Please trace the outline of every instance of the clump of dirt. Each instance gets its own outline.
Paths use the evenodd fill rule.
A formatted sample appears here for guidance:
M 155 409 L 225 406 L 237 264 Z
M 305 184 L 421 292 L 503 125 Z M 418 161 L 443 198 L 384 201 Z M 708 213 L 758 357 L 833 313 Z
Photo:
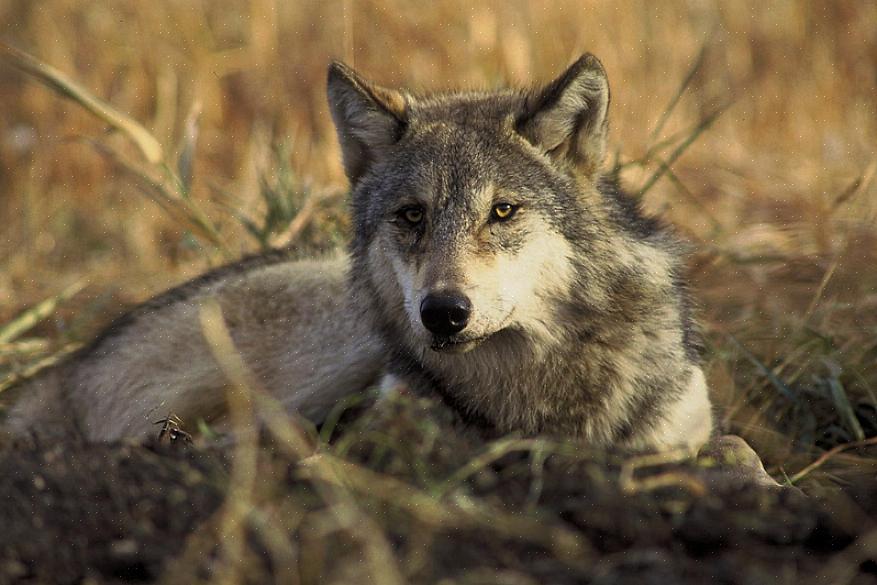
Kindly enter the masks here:
M 148 580 L 158 575 L 165 561 L 176 553 L 187 535 L 219 506 L 223 499 L 226 472 L 222 457 L 214 453 L 174 450 L 158 451 L 148 447 L 131 445 L 90 445 L 72 443 L 47 446 L 35 444 L 4 446 L 0 455 L 0 583 L 20 581 L 76 583 L 89 576 L 100 582 Z
M 258 469 L 249 492 L 235 491 L 235 462 L 228 447 L 173 445 L 6 444 L 0 450 L 0 582 L 90 583 L 211 581 L 223 576 L 239 583 L 297 582 L 306 583 L 408 582 L 417 583 L 706 583 L 826 582 L 877 583 L 875 552 L 877 497 L 872 485 L 849 489 L 830 500 L 806 496 L 798 490 L 754 485 L 721 465 L 709 467 L 677 457 L 588 452 L 583 446 L 538 438 L 492 437 L 464 425 L 440 403 L 403 398 L 366 411 L 323 435 L 332 439 L 304 458 L 280 433 L 268 433 L 256 456 Z M 242 497 L 243 541 L 228 538 L 229 493 Z

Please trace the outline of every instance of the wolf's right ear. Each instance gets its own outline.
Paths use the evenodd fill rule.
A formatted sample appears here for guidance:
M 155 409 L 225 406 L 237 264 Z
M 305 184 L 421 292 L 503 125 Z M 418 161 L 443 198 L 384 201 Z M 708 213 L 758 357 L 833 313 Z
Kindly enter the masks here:
M 333 62 L 328 69 L 328 101 L 341 146 L 344 167 L 351 184 L 355 184 L 365 173 L 370 165 L 380 158 L 386 150 L 401 138 L 407 122 L 407 110 L 406 97 L 400 92 L 380 87 L 370 83 L 358 75 L 354 70 L 340 62 Z
M 561 76 L 541 90 L 530 95 L 516 122 L 517 131 L 531 143 L 557 161 L 579 173 L 591 177 L 599 171 L 603 161 L 608 127 L 609 86 L 605 72 L 599 60 L 591 54 L 585 54 L 566 70 Z

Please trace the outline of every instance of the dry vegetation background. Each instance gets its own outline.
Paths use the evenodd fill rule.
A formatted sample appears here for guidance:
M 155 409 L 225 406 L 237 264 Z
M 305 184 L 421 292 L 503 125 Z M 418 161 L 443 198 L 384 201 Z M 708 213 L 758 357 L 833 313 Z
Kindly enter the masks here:
M 144 125 L 165 148 L 167 167 L 147 164 L 130 142 L 92 115 L 0 61 L 0 324 L 75 284 L 85 287 L 33 330 L 0 343 L 0 375 L 16 376 L 47 355 L 87 337 L 125 306 L 264 244 L 341 242 L 347 230 L 339 152 L 325 102 L 325 71 L 330 58 L 342 58 L 381 84 L 427 90 L 454 86 L 485 87 L 550 79 L 582 51 L 592 51 L 604 62 L 612 87 L 612 145 L 625 182 L 635 193 L 668 161 L 672 169 L 644 193 L 645 207 L 662 214 L 692 243 L 691 275 L 707 332 L 709 377 L 724 423 L 760 448 L 776 477 L 800 471 L 826 448 L 865 441 L 877 433 L 877 4 L 871 2 L 539 2 L 269 1 L 171 1 L 0 0 L 0 39 L 43 60 Z M 156 194 L 131 172 L 133 165 L 166 182 L 182 151 L 194 154 L 190 181 L 170 193 L 205 214 L 213 235 L 155 203 Z M 849 474 L 875 473 L 873 452 L 851 450 L 836 455 L 814 474 L 840 481 Z M 731 100 L 731 106 L 674 161 L 672 154 L 704 120 Z M 687 78 L 690 82 L 665 122 L 661 119 Z

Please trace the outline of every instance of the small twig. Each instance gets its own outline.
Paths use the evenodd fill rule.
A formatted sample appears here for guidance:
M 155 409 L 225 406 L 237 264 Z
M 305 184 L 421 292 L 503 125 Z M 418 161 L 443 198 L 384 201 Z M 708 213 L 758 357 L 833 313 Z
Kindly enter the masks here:
M 644 491 L 650 491 L 661 487 L 674 486 L 686 487 L 695 494 L 702 494 L 705 490 L 703 484 L 691 475 L 674 471 L 639 480 L 634 478 L 635 471 L 646 467 L 655 467 L 672 463 L 679 463 L 693 459 L 695 452 L 689 448 L 680 448 L 664 452 L 632 457 L 623 462 L 619 475 L 619 484 L 623 492 L 627 494 L 632 494 Z
M 874 157 L 870 163 L 866 168 L 863 174 L 852 181 L 848 187 L 842 191 L 840 195 L 836 198 L 832 204 L 833 211 L 838 209 L 842 205 L 861 193 L 866 191 L 877 174 L 877 157 Z
M 49 340 L 42 338 L 28 338 L 24 339 L 18 339 L 17 341 L 0 343 L 0 360 L 13 356 L 18 356 L 44 352 L 48 350 L 50 346 Z
M 543 447 L 536 446 L 531 452 L 531 461 L 530 468 L 533 477 L 528 494 L 526 507 L 528 511 L 534 511 L 541 497 L 544 486 L 545 474 L 545 463 L 550 453 Z
M 803 469 L 792 476 L 789 480 L 791 484 L 795 484 L 806 476 L 826 463 L 833 457 L 838 454 L 847 450 L 870 446 L 877 445 L 877 435 L 864 440 L 838 445 L 825 452 L 814 461 Z
M 823 276 L 822 280 L 818 286 L 813 298 L 807 308 L 802 319 L 802 326 L 808 323 L 820 301 L 827 285 L 833 275 L 839 264 L 839 259 L 835 258 Z
M 692 474 L 678 471 L 673 471 L 639 479 L 629 478 L 626 484 L 622 485 L 622 491 L 627 494 L 632 495 L 638 493 L 650 492 L 661 488 L 674 487 L 683 488 L 695 496 L 700 496 L 706 493 L 706 488 L 702 480 Z

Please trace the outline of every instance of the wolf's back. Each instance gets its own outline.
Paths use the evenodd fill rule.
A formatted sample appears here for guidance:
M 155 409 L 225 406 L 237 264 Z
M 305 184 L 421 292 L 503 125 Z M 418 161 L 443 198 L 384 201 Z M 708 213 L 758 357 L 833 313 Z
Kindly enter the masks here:
M 125 438 L 141 438 L 155 431 L 154 421 L 173 414 L 191 425 L 199 419 L 210 421 L 224 417 L 228 382 L 222 367 L 223 356 L 205 339 L 201 311 L 205 302 L 215 302 L 221 309 L 224 324 L 237 352 L 251 372 L 255 391 L 267 391 L 282 406 L 318 422 L 343 396 L 363 389 L 376 380 L 386 358 L 383 346 L 347 297 L 347 258 L 338 256 L 296 261 L 282 255 L 252 258 L 221 268 L 147 301 L 109 326 L 90 346 L 70 358 L 66 363 L 15 389 L 18 396 L 5 425 L 12 434 L 79 435 L 88 440 L 113 441 Z
M 42 438 L 73 438 L 79 435 L 75 419 L 68 406 L 63 389 L 65 365 L 50 368 L 12 390 L 14 402 L 0 428 L 3 432 L 14 437 L 38 436 Z

